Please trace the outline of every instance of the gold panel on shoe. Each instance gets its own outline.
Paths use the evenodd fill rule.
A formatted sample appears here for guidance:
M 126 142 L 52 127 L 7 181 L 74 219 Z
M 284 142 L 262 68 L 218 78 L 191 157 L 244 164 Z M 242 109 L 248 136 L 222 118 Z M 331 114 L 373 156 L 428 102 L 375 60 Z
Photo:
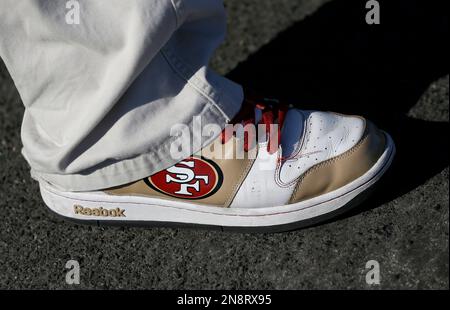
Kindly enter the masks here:
M 201 154 L 197 154 L 184 160 L 169 168 L 159 172 L 145 179 L 121 186 L 108 189 L 104 191 L 111 195 L 126 195 L 152 197 L 198 203 L 223 207 L 228 207 L 231 203 L 239 188 L 253 164 L 257 147 L 253 147 L 249 152 L 240 151 L 239 140 L 234 137 L 229 139 L 225 144 L 221 144 L 220 137 L 211 144 L 203 149 Z
M 356 145 L 346 152 L 336 157 L 323 162 L 314 166 L 304 173 L 297 183 L 296 189 L 294 191 L 289 203 L 295 203 L 319 196 L 337 189 L 351 182 L 366 173 L 377 161 L 385 149 L 385 136 L 370 122 L 366 120 L 366 129 L 364 135 Z

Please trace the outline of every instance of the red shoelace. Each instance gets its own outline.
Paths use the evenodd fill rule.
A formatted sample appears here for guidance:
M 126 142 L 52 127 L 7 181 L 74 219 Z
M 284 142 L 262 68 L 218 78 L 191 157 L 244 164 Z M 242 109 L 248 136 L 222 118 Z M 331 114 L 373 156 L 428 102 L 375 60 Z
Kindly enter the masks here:
M 260 98 L 253 96 L 245 99 L 239 112 L 230 122 L 230 124 L 242 124 L 244 128 L 244 149 L 246 152 L 254 146 L 249 144 L 251 142 L 256 141 L 256 138 L 251 135 L 256 134 L 254 130 L 245 130 L 247 126 L 256 126 L 263 123 L 265 126 L 267 141 L 268 142 L 267 149 L 270 154 L 275 153 L 278 149 L 281 139 L 281 133 L 288 107 L 287 105 L 279 103 L 278 100 L 264 98 Z M 232 133 L 224 129 L 221 134 L 222 143 L 226 143 L 235 133 L 234 130 Z M 260 119 L 256 125 L 256 110 L 260 110 L 262 115 Z M 277 131 L 273 130 L 275 124 L 277 127 Z

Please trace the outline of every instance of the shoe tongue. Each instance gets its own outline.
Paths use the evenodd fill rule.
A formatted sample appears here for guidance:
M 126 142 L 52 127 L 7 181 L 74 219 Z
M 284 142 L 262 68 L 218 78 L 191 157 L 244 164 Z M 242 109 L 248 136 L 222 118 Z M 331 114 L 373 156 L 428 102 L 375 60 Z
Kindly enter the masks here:
M 282 155 L 284 159 L 290 158 L 297 149 L 301 140 L 303 133 L 304 117 L 301 111 L 297 109 L 289 109 L 286 114 L 283 127 L 281 133 L 281 139 L 280 143 L 282 148 Z

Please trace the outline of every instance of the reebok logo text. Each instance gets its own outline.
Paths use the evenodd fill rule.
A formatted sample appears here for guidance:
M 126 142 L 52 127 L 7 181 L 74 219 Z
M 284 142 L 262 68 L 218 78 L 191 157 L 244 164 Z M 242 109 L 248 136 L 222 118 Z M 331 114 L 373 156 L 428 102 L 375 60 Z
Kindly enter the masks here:
M 74 205 L 73 207 L 74 209 L 74 213 L 77 214 L 88 216 L 94 216 L 115 217 L 126 217 L 124 209 L 117 208 L 113 209 L 106 209 L 101 207 L 99 208 L 86 208 L 82 206 L 78 205 Z

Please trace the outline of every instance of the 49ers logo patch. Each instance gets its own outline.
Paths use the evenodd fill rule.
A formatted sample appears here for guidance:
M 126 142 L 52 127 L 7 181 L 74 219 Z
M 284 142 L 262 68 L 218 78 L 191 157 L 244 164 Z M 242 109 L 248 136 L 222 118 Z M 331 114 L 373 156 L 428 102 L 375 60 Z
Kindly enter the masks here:
M 144 180 L 146 184 L 155 190 L 173 197 L 188 199 L 198 199 L 205 198 L 215 193 L 221 187 L 223 180 L 223 175 L 219 167 L 213 162 L 204 158 L 190 157 L 165 170 L 159 172 Z

